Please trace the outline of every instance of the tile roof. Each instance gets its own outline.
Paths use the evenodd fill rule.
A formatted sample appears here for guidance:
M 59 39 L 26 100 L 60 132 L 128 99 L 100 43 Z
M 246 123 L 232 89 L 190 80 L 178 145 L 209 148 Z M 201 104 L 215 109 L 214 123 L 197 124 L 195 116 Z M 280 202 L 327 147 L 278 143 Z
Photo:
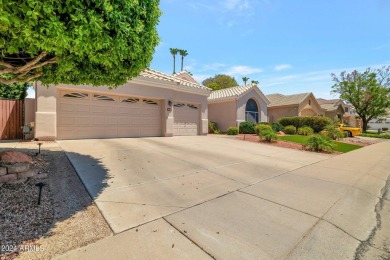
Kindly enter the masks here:
M 338 109 L 339 107 L 339 105 L 337 105 L 334 103 L 327 103 L 323 104 L 320 104 L 321 108 L 327 111 L 333 111 Z
M 278 106 L 293 105 L 301 103 L 307 96 L 311 94 L 309 91 L 308 93 L 304 93 L 289 95 L 285 95 L 277 93 L 275 94 L 266 95 L 266 96 L 270 101 L 271 103 L 267 106 L 271 107 Z
M 142 77 L 156 80 L 169 82 L 178 84 L 179 85 L 191 87 L 199 89 L 210 90 L 210 89 L 198 83 L 191 82 L 181 78 L 165 74 L 166 73 L 159 72 L 155 70 L 149 69 L 145 69 L 140 73 L 140 77 Z
M 180 78 L 194 83 L 198 83 L 199 84 L 189 72 L 185 71 L 183 71 L 173 74 L 174 77 Z
M 249 84 L 245 86 L 239 86 L 228 88 L 223 89 L 214 91 L 212 91 L 210 96 L 209 96 L 208 100 L 212 100 L 221 99 L 232 97 L 237 97 L 251 90 L 253 88 L 258 86 L 255 84 Z
M 339 99 L 329 99 L 329 100 L 321 98 L 317 98 L 317 100 L 320 105 L 325 104 L 331 104 L 336 103 L 341 100 Z

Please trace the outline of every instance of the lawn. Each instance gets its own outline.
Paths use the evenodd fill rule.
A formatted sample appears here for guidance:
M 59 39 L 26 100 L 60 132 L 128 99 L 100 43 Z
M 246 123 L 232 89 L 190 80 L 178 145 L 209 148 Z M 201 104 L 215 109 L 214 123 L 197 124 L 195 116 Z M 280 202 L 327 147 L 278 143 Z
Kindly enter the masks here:
M 335 147 L 335 151 L 341 152 L 344 153 L 352 151 L 357 149 L 362 148 L 362 146 L 350 144 L 334 141 Z M 278 139 L 281 140 L 297 143 L 302 144 L 306 143 L 309 137 L 307 136 L 296 135 L 293 135 L 289 136 L 278 136 Z

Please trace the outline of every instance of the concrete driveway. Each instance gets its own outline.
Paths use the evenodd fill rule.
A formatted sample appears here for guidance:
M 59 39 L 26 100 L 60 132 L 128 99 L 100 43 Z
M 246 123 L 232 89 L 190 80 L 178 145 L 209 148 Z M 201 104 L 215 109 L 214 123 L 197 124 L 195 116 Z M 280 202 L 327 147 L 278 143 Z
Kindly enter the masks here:
M 362 252 L 369 252 L 374 256 L 390 256 L 387 235 L 381 237 L 375 246 L 370 246 L 369 240 L 378 232 L 378 205 L 387 205 L 385 187 L 390 171 L 390 142 L 385 142 L 339 156 L 333 156 L 287 149 L 236 140 L 228 137 L 216 136 L 196 136 L 192 137 L 123 139 L 59 141 L 86 187 L 116 235 L 63 256 L 63 258 L 86 257 L 97 259 L 112 257 L 119 259 L 138 258 L 177 258 L 262 259 L 299 258 L 352 258 Z

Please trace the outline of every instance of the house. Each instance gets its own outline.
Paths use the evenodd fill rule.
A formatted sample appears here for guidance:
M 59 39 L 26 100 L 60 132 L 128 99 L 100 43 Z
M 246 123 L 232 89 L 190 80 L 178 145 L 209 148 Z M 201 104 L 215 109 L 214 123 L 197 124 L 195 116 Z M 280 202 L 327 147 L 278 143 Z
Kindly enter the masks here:
M 349 104 L 347 104 L 340 99 L 329 99 L 329 100 L 321 98 L 316 99 L 318 102 L 324 110 L 325 112 L 325 116 L 332 118 L 338 118 L 341 120 L 342 117 L 342 122 L 351 126 L 357 127 L 361 127 L 361 122 L 358 118 L 358 116 L 353 106 Z
M 76 85 L 60 84 L 47 87 L 35 82 L 36 101 L 35 124 L 35 139 L 60 139 L 108 138 L 165 136 L 184 135 L 205 135 L 208 131 L 208 123 L 207 98 L 210 94 L 211 90 L 197 83 L 176 76 L 172 76 L 150 69 L 146 69 L 140 75 L 121 86 L 111 89 L 107 86 L 94 87 L 90 85 Z
M 269 99 L 270 103 L 268 106 L 268 112 L 269 122 L 274 123 L 278 122 L 282 117 L 303 116 L 323 116 L 324 112 L 317 100 L 313 94 L 314 93 L 308 92 L 310 93 L 304 93 L 289 95 L 285 95 L 277 93 L 276 94 L 272 94 L 265 96 Z
M 229 127 L 236 126 L 245 121 L 251 121 L 255 123 L 268 121 L 267 105 L 270 103 L 266 96 L 261 91 L 256 84 L 251 84 L 244 86 L 239 86 L 213 91 L 212 92 L 208 99 L 208 119 L 217 123 L 220 130 L 226 132 Z
M 368 124 L 370 128 L 371 129 L 375 130 L 385 128 L 390 129 L 390 109 L 387 110 L 387 115 L 377 119 L 372 119 Z

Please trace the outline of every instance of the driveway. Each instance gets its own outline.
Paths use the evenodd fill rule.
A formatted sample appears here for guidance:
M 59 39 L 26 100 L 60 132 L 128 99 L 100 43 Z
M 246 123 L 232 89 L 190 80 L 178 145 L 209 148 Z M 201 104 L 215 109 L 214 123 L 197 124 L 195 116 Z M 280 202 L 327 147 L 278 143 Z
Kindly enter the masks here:
M 344 155 L 336 156 L 287 149 L 236 140 L 230 137 L 216 136 L 195 136 L 188 137 L 121 139 L 59 141 L 87 189 L 116 235 L 65 255 L 64 258 L 85 257 L 103 259 L 109 256 L 119 258 L 190 258 L 251 259 L 310 258 L 354 258 L 358 250 L 366 252 L 366 248 L 362 248 L 378 229 L 378 206 L 389 203 L 383 195 L 390 168 L 390 142 L 385 142 L 367 147 Z M 387 243 L 370 248 L 373 256 L 389 256 Z

